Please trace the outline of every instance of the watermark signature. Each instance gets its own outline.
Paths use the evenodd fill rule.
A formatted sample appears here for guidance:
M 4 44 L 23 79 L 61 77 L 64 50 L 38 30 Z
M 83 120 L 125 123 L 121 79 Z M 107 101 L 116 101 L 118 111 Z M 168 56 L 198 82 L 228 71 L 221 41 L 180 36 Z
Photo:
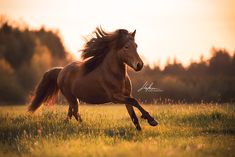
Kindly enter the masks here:
M 145 91 L 146 92 L 162 92 L 164 91 L 158 88 L 154 87 L 153 86 L 154 83 L 153 82 L 149 83 L 147 82 L 149 81 L 146 81 L 141 88 L 138 89 L 137 92 Z

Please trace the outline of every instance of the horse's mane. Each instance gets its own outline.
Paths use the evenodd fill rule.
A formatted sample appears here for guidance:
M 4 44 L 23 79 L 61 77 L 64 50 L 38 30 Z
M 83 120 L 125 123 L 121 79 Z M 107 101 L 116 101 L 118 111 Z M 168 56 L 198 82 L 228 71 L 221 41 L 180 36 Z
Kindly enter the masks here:
M 100 28 L 98 26 L 91 36 L 91 38 L 86 41 L 84 48 L 80 51 L 82 51 L 81 56 L 84 61 L 84 73 L 86 74 L 92 71 L 101 64 L 107 54 L 110 50 L 111 46 L 115 46 L 113 47 L 117 50 L 123 47 L 127 40 L 128 31 L 124 29 L 119 29 L 113 32 L 107 32 Z

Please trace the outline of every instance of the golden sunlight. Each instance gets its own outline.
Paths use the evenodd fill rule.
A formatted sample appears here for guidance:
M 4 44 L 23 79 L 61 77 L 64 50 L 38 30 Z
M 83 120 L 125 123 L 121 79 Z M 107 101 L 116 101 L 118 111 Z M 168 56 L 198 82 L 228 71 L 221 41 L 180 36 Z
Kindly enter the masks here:
M 62 0 L 59 1 L 53 0 L 48 1 L 44 0 L 37 1 L 25 0 L 1 0 L 0 3 L 1 8 L 0 13 L 16 19 L 22 19 L 33 28 L 38 28 L 44 25 L 48 28 L 58 29 L 62 35 L 66 48 L 75 55 L 79 56 L 78 50 L 83 46 L 83 37 L 91 33 L 97 26 L 101 25 L 105 30 L 112 31 L 119 28 L 124 28 L 130 31 L 137 29 L 136 41 L 139 45 L 138 50 L 141 55 L 150 63 L 164 65 L 166 61 L 169 57 L 176 58 L 181 61 L 186 65 L 192 60 L 198 60 L 200 55 L 209 56 L 210 49 L 214 46 L 228 49 L 228 51 L 233 52 L 235 48 L 235 1 L 231 0 L 226 0 L 222 1 L 216 0 L 166 0 L 162 1 L 158 0 L 136 1 L 133 0 L 129 1 L 122 0 L 118 1 L 102 0 L 98 1 L 86 0 L 72 0 L 68 1 Z
M 166 156 L 235 157 L 235 28 L 235 0 L 0 0 L 0 156 L 41 156 L 45 157 L 58 156 L 78 156 L 87 157 L 108 156 L 117 157 L 124 156 L 131 157 L 142 156 L 146 157 L 159 156 Z

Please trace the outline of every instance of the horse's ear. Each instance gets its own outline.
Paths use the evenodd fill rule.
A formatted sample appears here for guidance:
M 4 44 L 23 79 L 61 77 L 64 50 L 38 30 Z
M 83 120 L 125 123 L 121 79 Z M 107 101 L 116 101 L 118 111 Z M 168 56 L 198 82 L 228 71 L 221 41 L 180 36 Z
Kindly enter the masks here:
M 135 31 L 131 33 L 133 34 L 131 34 L 133 38 L 135 38 L 136 30 L 133 30 Z

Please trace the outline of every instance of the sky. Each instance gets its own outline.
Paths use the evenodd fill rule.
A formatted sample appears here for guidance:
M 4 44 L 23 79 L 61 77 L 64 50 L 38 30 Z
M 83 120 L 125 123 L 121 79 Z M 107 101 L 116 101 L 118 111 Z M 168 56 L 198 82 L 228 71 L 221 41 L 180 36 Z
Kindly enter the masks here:
M 170 56 L 171 60 L 175 57 L 185 65 L 193 61 L 197 61 L 202 54 L 207 58 L 210 56 L 210 51 L 212 47 L 225 48 L 232 53 L 235 52 L 235 0 L 120 0 L 116 1 L 112 0 L 47 0 L 0 0 L 0 15 L 5 15 L 15 20 L 22 20 L 29 25 L 30 28 L 36 29 L 44 26 L 47 28 L 59 30 L 65 46 L 67 50 L 79 58 L 79 51 L 84 43 L 83 37 L 90 34 L 98 26 L 102 26 L 103 30 L 112 31 L 122 28 L 132 31 L 137 30 L 136 37 L 136 41 L 139 53 L 145 61 L 151 64 L 157 64 L 164 65 Z

